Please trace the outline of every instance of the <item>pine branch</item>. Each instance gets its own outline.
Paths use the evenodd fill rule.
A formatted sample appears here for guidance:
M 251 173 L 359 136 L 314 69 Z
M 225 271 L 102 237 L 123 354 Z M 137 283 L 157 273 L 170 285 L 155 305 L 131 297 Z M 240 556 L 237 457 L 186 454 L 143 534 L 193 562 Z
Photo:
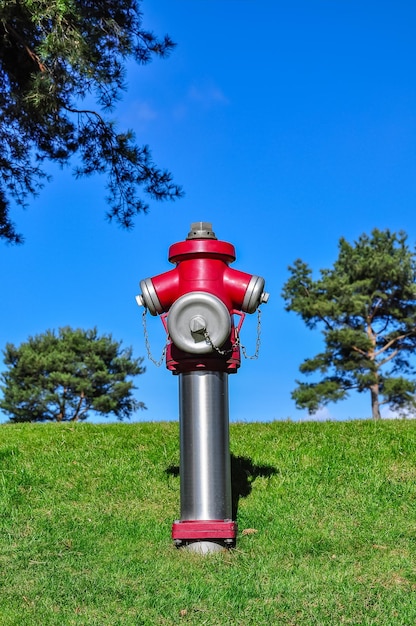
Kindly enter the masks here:
M 21 43 L 30 58 L 38 67 L 39 71 L 43 73 L 47 71 L 47 67 L 43 64 L 39 56 L 29 47 L 27 43 L 21 35 L 9 24 L 3 21 L 3 24 L 5 31 L 13 35 L 14 39 Z
M 387 350 L 399 341 L 415 335 L 416 331 L 411 330 L 409 333 L 405 333 L 399 336 L 398 336 L 391 340 L 376 352 L 375 353 L 375 357 L 379 356 L 381 354 Z
M 378 366 L 378 368 L 380 368 L 393 359 L 399 354 L 400 350 L 398 349 L 397 349 L 394 351 L 388 356 L 379 363 L 377 364 Z
M 353 351 L 358 353 L 367 358 L 369 358 L 368 352 L 364 351 L 356 346 L 352 345 L 351 348 Z

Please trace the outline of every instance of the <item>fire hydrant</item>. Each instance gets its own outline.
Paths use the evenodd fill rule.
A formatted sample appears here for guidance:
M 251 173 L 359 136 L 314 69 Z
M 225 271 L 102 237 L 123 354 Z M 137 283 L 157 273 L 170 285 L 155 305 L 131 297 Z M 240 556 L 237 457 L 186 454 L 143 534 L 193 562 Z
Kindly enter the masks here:
M 269 296 L 264 290 L 264 279 L 228 267 L 236 258 L 234 245 L 217 239 L 209 222 L 197 222 L 192 224 L 186 240 L 173 244 L 169 250 L 169 261 L 177 265 L 174 269 L 140 282 L 141 294 L 135 299 L 154 316 L 160 314 L 168 337 L 166 356 L 166 367 L 179 377 L 180 467 L 180 485 L 181 517 L 172 525 L 172 537 L 177 547 L 186 546 L 198 552 L 211 552 L 235 545 L 237 527 L 232 518 L 231 474 L 229 444 L 228 391 L 228 374 L 236 372 L 241 362 L 239 333 L 246 313 L 254 313 L 261 303 L 266 303 Z M 236 326 L 234 322 L 235 314 L 239 319 Z

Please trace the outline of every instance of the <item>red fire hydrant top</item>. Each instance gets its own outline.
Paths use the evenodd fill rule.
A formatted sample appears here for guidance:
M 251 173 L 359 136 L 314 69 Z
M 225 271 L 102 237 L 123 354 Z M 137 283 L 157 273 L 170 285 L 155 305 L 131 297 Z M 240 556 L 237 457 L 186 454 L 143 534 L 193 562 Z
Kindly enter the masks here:
M 170 262 L 177 266 L 173 269 L 140 282 L 142 293 L 138 301 L 146 307 L 152 315 L 168 313 L 167 321 L 170 337 L 177 348 L 192 355 L 213 352 L 213 345 L 220 347 L 229 339 L 233 326 L 232 315 L 239 311 L 253 313 L 262 302 L 267 302 L 268 294 L 264 293 L 264 279 L 229 267 L 236 258 L 234 246 L 227 242 L 218 240 L 212 230 L 211 224 L 206 222 L 196 222 L 191 225 L 191 231 L 185 241 L 175 243 L 170 246 L 168 258 Z

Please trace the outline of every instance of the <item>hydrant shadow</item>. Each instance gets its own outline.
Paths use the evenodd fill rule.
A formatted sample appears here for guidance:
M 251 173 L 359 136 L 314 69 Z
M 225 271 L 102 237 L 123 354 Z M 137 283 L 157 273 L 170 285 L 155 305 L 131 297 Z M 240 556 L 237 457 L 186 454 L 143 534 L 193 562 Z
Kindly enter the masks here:
M 250 458 L 241 456 L 235 456 L 231 453 L 231 469 L 232 491 L 232 507 L 233 519 L 237 519 L 238 507 L 240 498 L 244 498 L 250 495 L 252 489 L 252 485 L 255 480 L 260 477 L 264 477 L 268 478 L 280 472 L 276 467 L 268 465 L 256 465 Z
M 255 480 L 260 477 L 264 477 L 268 478 L 280 472 L 276 467 L 268 465 L 256 465 L 250 458 L 231 454 L 231 472 L 232 494 L 232 518 L 237 520 L 238 507 L 240 498 L 244 498 L 250 495 L 252 489 L 252 485 Z M 180 473 L 179 465 L 171 465 L 164 471 L 168 475 L 178 477 Z

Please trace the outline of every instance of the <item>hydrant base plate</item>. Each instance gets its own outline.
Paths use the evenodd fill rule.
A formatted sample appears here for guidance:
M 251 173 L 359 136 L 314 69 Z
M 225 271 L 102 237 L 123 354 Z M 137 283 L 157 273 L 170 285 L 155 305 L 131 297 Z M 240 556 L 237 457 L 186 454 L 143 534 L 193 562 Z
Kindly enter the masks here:
M 172 539 L 185 541 L 190 540 L 206 539 L 229 540 L 235 540 L 237 532 L 237 523 L 231 520 L 193 520 L 189 521 L 177 521 L 172 524 Z

